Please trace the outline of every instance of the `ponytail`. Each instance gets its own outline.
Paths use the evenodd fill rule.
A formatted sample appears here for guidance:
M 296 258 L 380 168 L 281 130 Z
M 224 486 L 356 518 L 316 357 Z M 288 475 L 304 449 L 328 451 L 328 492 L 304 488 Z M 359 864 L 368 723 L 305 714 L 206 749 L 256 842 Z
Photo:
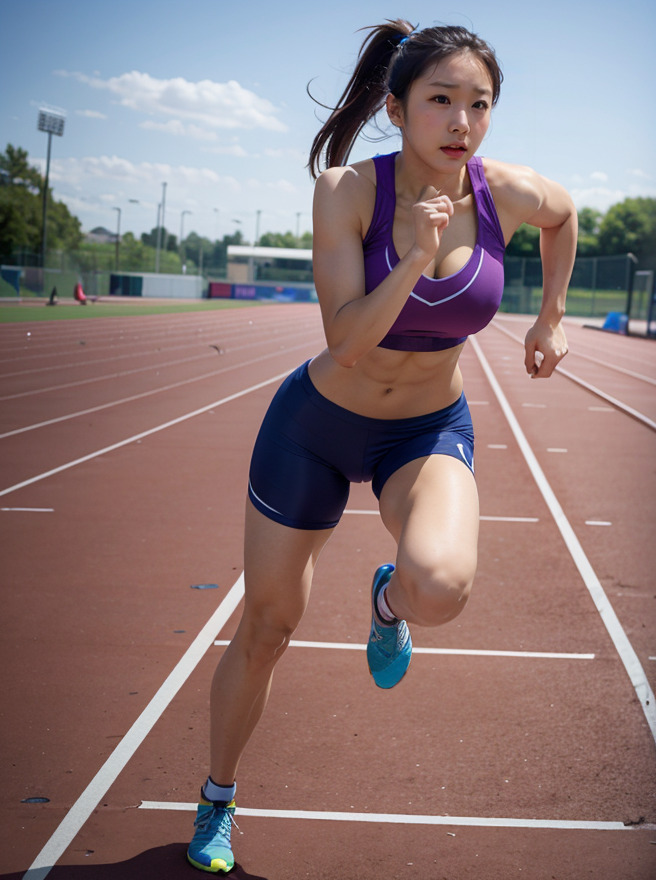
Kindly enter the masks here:
M 325 154 L 325 167 L 341 166 L 346 163 L 357 137 L 365 126 L 383 107 L 388 93 L 387 74 L 391 60 L 401 41 L 413 32 L 413 26 L 404 20 L 398 19 L 383 25 L 365 29 L 370 31 L 361 48 L 357 64 L 350 80 L 331 114 L 314 139 L 308 163 L 312 177 L 316 179 L 321 171 L 321 158 Z
M 402 102 L 406 99 L 411 85 L 428 68 L 459 52 L 472 52 L 486 68 L 491 80 L 493 94 L 492 105 L 497 102 L 503 77 L 493 49 L 479 37 L 462 27 L 454 26 L 430 27 L 416 32 L 410 23 L 401 18 L 376 27 L 368 28 L 370 32 L 362 45 L 355 70 L 337 105 L 314 139 L 310 153 L 308 166 L 313 179 L 319 176 L 323 164 L 328 167 L 345 165 L 358 136 L 367 123 L 381 110 L 389 92 Z

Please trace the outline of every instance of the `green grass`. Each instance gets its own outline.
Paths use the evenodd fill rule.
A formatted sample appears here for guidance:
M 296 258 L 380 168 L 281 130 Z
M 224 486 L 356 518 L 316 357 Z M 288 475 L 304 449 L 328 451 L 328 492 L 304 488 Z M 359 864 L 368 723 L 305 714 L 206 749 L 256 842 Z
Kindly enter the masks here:
M 162 301 L 151 301 L 137 299 L 127 302 L 121 299 L 114 302 L 90 302 L 85 306 L 74 304 L 69 300 L 54 307 L 47 307 L 48 299 L 38 300 L 31 299 L 29 303 L 3 303 L 0 299 L 0 323 L 70 320 L 122 316 L 172 314 L 191 312 L 214 311 L 221 309 L 243 308 L 263 304 L 259 301 L 237 300 L 196 300 L 183 303 L 179 302 L 169 303 Z

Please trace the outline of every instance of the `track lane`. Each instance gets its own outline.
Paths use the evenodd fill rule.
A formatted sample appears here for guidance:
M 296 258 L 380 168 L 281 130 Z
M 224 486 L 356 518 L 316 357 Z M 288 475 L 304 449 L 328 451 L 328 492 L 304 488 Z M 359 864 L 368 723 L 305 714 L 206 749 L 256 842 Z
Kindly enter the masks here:
M 548 819 L 557 814 L 635 820 L 650 771 L 643 760 L 644 733 L 625 724 L 608 740 L 607 720 L 596 713 L 601 693 L 607 705 L 621 704 L 627 689 L 600 623 L 589 616 L 588 601 L 563 554 L 560 539 L 534 487 L 527 482 L 519 455 L 470 352 L 466 352 L 467 386 L 480 437 L 477 455 L 483 514 L 522 517 L 532 522 L 482 522 L 481 575 L 464 621 L 439 631 L 421 631 L 420 645 L 488 647 L 551 649 L 591 648 L 597 657 L 588 672 L 524 670 L 517 660 L 418 656 L 408 688 L 383 704 L 353 650 L 323 662 L 324 675 L 307 677 L 308 663 L 295 661 L 292 651 L 283 659 L 270 712 L 244 774 L 244 805 L 299 808 L 299 798 L 320 810 L 357 806 L 380 812 L 376 774 L 369 778 L 366 768 L 380 749 L 380 730 L 373 722 L 382 707 L 401 723 L 388 741 L 392 772 L 413 812 L 460 815 L 496 816 L 539 808 Z M 133 618 L 124 637 L 138 666 L 139 642 L 151 642 L 140 611 L 133 569 L 162 596 L 153 624 L 180 616 L 172 575 L 185 578 L 201 558 L 225 572 L 227 561 L 237 562 L 240 523 L 234 521 L 234 503 L 243 504 L 242 479 L 248 456 L 233 435 L 255 431 L 269 390 L 241 399 L 222 435 L 226 460 L 241 462 L 229 472 L 216 461 L 212 467 L 228 510 L 212 510 L 215 491 L 204 492 L 205 505 L 183 485 L 208 471 L 214 455 L 207 436 L 217 416 L 205 415 L 149 439 L 144 448 L 128 447 L 103 462 L 101 471 L 72 469 L 65 488 L 42 483 L 19 492 L 40 503 L 53 489 L 62 495 L 56 531 L 37 552 L 47 582 L 53 551 L 75 563 L 80 550 L 65 540 L 72 522 L 101 523 L 98 490 L 104 500 L 103 546 L 97 561 L 108 575 L 104 590 L 108 599 L 98 611 L 98 637 L 129 625 L 118 610 L 110 615 L 117 563 L 106 543 L 114 535 L 125 535 L 119 567 Z M 115 877 L 130 877 L 128 865 L 149 839 L 155 848 L 148 865 L 166 864 L 166 877 L 189 876 L 181 859 L 188 831 L 189 817 L 165 813 L 152 821 L 130 809 L 147 791 L 161 800 L 176 801 L 174 787 L 183 782 L 184 801 L 193 799 L 199 773 L 195 761 L 205 748 L 203 700 L 217 653 L 212 649 L 110 791 L 106 804 L 87 824 L 63 860 L 85 872 L 120 858 Z M 249 834 L 239 848 L 254 871 L 278 864 L 287 876 L 321 876 L 321 860 L 332 865 L 326 876 L 396 876 L 389 832 L 328 822 L 308 835 L 307 822 L 252 817 L 241 822 Z M 454 837 L 394 826 L 394 847 L 415 862 L 415 876 L 431 878 L 433 869 L 460 874 L 464 863 L 482 880 L 507 879 L 509 864 L 499 853 L 513 851 L 514 865 L 533 866 L 536 851 L 541 853 L 541 864 L 570 878 L 568 860 L 558 860 L 559 840 L 587 854 L 587 865 L 597 865 L 599 847 L 586 844 L 586 832 L 522 832 L 522 844 L 490 829 L 451 829 Z M 391 545 L 376 516 L 347 516 L 320 563 L 315 592 L 298 638 L 333 638 L 345 629 L 357 641 L 368 628 L 368 583 L 372 568 Z M 85 689 L 89 726 L 111 705 L 111 716 L 128 717 L 133 711 L 113 680 L 114 701 L 93 693 L 103 669 L 97 664 Z M 620 832 L 618 842 L 604 844 L 604 865 L 625 864 L 639 871 L 644 832 Z M 98 582 L 98 566 L 83 563 L 65 607 L 71 614 L 91 578 Z M 51 756 L 69 752 L 75 765 L 84 754 L 84 733 L 69 743 L 64 728 Z M 371 505 L 370 490 L 355 486 L 350 503 L 356 510 Z M 527 564 L 537 551 L 543 561 L 544 583 L 536 583 Z M 479 874 L 470 860 L 478 841 L 485 841 L 485 862 Z M 35 620 L 57 619 L 55 580 L 52 609 L 41 608 Z M 177 840 L 174 863 L 157 854 L 171 840 Z M 46 700 L 55 712 L 57 704 L 75 706 L 59 691 Z M 124 468 L 119 494 L 106 498 L 109 478 L 114 484 Z M 159 560 L 151 559 L 163 532 L 170 536 Z M 142 498 L 136 487 L 142 479 L 153 497 Z M 171 635 L 162 659 L 178 650 Z M 400 715 L 409 704 L 419 711 L 410 719 Z M 148 670 L 142 670 L 139 685 L 148 689 Z M 615 756 L 616 736 L 628 750 Z M 597 777 L 600 760 L 613 771 Z M 219 547 L 210 554 L 204 544 L 218 539 Z M 90 768 L 96 758 L 93 752 L 80 762 Z M 156 637 L 147 652 L 163 651 Z M 175 498 L 175 508 L 165 511 L 166 497 Z M 279 852 L 282 839 L 295 856 Z M 531 424 L 538 410 L 525 410 Z M 301 723 L 307 739 L 297 740 Z M 152 562 L 139 568 L 145 553 Z M 170 473 L 173 460 L 182 473 Z M 569 767 L 567 779 L 556 769 Z

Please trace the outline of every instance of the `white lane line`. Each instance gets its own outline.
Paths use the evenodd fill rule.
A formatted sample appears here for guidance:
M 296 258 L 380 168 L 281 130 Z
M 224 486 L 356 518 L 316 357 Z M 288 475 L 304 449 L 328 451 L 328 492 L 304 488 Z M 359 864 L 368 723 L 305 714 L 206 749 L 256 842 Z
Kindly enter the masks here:
M 2 507 L 0 511 L 5 512 L 28 512 L 39 513 L 54 512 L 54 508 L 37 508 L 15 507 Z
M 556 371 L 596 396 L 606 401 L 616 408 L 650 428 L 656 431 L 656 422 L 650 419 L 642 413 L 613 397 L 609 395 L 565 369 L 561 365 L 557 365 Z M 517 342 L 523 345 L 523 340 L 499 324 L 495 320 L 494 327 Z M 628 371 L 622 370 L 622 372 L 629 372 L 629 375 L 638 375 L 633 374 Z M 637 378 L 647 378 L 641 376 Z M 613 366 L 609 369 L 615 369 Z
M 482 515 L 478 518 L 482 521 L 492 522 L 527 523 L 535 523 L 539 522 L 539 518 L 535 517 L 522 517 L 500 516 L 490 516 Z M 379 516 L 380 514 L 378 509 L 346 509 L 343 514 L 358 515 L 372 515 Z
M 584 524 L 591 526 L 606 526 L 604 527 L 612 526 L 612 522 L 608 521 L 603 521 L 587 520 Z
M 623 664 L 638 697 L 653 736 L 656 741 L 656 700 L 641 663 L 622 626 L 598 578 L 535 456 L 476 338 L 471 336 L 470 340 L 530 470 L 588 590 Z
M 555 447 L 551 447 L 546 450 L 549 453 L 567 453 L 568 449 L 567 448 Z
M 237 607 L 244 593 L 243 572 L 146 707 L 74 804 L 24 875 L 22 880 L 43 880 L 76 836 L 93 811 L 152 729 L 155 724 L 211 646 L 217 633 L 223 628 Z
M 487 444 L 487 448 L 491 449 L 500 450 L 505 450 L 508 448 L 507 444 Z
M 530 659 L 557 659 L 590 660 L 595 659 L 595 654 L 573 653 L 538 652 L 474 649 L 455 649 L 418 647 L 413 645 L 413 654 L 498 657 L 506 657 Z M 364 644 L 291 640 L 288 647 L 316 649 L 365 651 L 367 646 Z M 213 644 L 218 647 L 223 647 L 229 645 L 229 640 L 222 640 L 216 639 Z
M 607 821 L 528 819 L 492 817 L 470 817 L 409 814 L 407 813 L 397 814 L 295 810 L 258 809 L 238 807 L 238 815 L 246 817 L 355 822 L 408 825 L 494 827 L 516 828 L 575 830 L 635 831 L 637 826 L 627 826 L 621 821 Z M 184 811 L 194 812 L 198 805 L 193 803 L 142 801 L 138 809 L 151 810 Z M 639 825 L 638 829 L 654 830 L 656 825 Z
M 40 474 L 0 491 L 0 497 L 40 481 L 125 446 L 133 443 L 209 411 L 216 407 L 223 405 L 284 378 L 290 371 L 286 371 L 255 385 L 254 385 L 172 420 L 108 446 L 46 472 Z
M 271 358 L 280 354 L 279 350 L 249 360 L 173 383 L 93 407 L 16 429 L 0 434 L 0 439 L 3 439 L 84 416 L 168 391 L 239 369 Z M 307 343 L 302 344 L 285 349 L 285 353 L 305 347 Z
M 582 352 L 578 346 L 570 350 L 570 357 L 574 356 L 603 366 L 613 371 L 622 373 L 650 384 L 656 385 L 656 379 L 620 366 L 615 363 L 611 364 L 606 360 L 591 356 Z M 518 343 L 523 344 L 523 339 L 504 327 L 502 322 L 495 318 L 493 322 L 494 327 L 500 330 Z
M 656 422 L 649 418 L 645 415 L 594 386 L 586 382 L 579 377 L 559 366 L 556 368 L 557 372 L 579 385 L 593 394 L 605 400 L 621 411 L 655 431 L 656 431 Z

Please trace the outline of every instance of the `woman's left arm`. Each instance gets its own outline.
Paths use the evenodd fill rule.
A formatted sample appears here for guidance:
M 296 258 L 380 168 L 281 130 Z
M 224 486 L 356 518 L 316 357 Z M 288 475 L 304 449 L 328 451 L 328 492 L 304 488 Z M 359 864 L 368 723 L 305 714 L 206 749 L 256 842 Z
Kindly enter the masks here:
M 567 191 L 560 185 L 538 174 L 530 168 L 494 163 L 490 177 L 496 178 L 495 194 L 501 223 L 508 240 L 520 225 L 524 223 L 540 228 L 540 247 L 543 277 L 543 295 L 541 308 L 537 319 L 525 337 L 525 368 L 534 379 L 550 377 L 559 362 L 567 354 L 567 341 L 561 321 L 565 313 L 566 296 L 576 253 L 578 226 L 576 209 Z

